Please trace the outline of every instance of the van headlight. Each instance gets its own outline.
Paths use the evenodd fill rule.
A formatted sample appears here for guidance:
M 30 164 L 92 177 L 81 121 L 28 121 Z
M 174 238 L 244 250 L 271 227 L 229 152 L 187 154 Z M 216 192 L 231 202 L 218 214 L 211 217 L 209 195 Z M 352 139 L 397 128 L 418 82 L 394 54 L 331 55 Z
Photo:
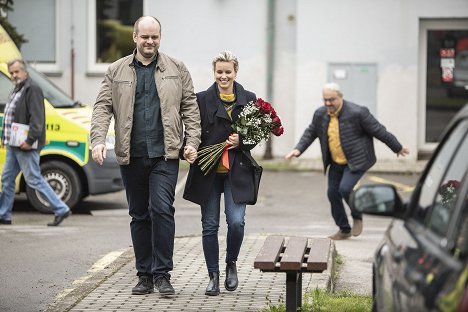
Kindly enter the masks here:
M 115 136 L 113 135 L 108 135 L 105 142 L 107 150 L 113 150 L 115 147 Z

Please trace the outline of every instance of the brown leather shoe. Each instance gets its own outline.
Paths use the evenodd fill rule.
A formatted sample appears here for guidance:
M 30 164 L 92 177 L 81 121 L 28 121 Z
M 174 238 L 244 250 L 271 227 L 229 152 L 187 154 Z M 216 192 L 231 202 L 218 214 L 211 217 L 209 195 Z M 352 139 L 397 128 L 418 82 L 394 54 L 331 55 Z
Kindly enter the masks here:
M 360 219 L 354 219 L 353 221 L 353 225 L 352 230 L 351 232 L 353 236 L 358 236 L 362 233 L 363 227 L 363 221 Z
M 328 237 L 334 240 L 343 240 L 348 239 L 352 236 L 351 232 L 347 233 L 343 232 L 340 230 L 334 234 Z

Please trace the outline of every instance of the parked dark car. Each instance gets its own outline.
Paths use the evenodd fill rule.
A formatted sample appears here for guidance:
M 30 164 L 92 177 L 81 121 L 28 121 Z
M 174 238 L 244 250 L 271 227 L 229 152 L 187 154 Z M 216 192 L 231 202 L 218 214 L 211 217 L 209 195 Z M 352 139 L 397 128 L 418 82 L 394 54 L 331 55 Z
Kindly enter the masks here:
M 468 103 L 453 119 L 447 127 L 435 152 L 421 176 L 409 201 L 404 204 L 393 185 L 362 185 L 354 192 L 350 200 L 354 208 L 364 213 L 390 217 L 394 218 L 385 233 L 382 241 L 376 251 L 373 266 L 373 311 L 468 311 L 468 176 Z

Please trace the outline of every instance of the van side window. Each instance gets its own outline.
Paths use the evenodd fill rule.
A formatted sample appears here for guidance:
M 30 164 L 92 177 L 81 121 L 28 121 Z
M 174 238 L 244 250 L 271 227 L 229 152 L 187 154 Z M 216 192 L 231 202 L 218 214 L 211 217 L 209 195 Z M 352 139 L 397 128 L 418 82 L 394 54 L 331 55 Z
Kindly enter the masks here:
M 14 85 L 10 79 L 2 73 L 0 71 L 0 113 L 3 113 L 10 94 L 14 87 Z
M 430 219 L 430 213 L 437 195 L 439 195 L 439 187 L 444 184 L 443 178 L 446 176 L 447 169 L 453 160 L 460 145 L 460 143 L 465 137 L 467 133 L 468 121 L 463 121 L 455 127 L 446 141 L 440 144 L 443 144 L 423 181 L 419 197 L 417 200 L 418 204 L 417 210 L 415 215 L 415 219 L 424 224 L 427 225 Z M 465 160 L 465 166 L 464 170 L 466 170 L 466 157 Z

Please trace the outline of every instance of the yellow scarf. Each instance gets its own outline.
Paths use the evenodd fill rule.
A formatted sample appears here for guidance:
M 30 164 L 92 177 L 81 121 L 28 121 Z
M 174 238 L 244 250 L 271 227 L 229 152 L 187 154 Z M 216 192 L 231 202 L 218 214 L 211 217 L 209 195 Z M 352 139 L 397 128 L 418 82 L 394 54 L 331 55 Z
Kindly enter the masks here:
M 332 159 L 335 163 L 343 165 L 348 163 L 345 155 L 342 149 L 340 141 L 339 126 L 338 115 L 341 110 L 342 106 L 341 106 L 338 111 L 330 115 L 330 121 L 328 127 L 328 140 L 329 148 Z
M 235 100 L 235 94 L 221 94 L 220 92 L 220 97 L 227 112 L 229 117 L 232 119 L 232 110 L 234 106 Z M 217 173 L 226 173 L 230 170 L 224 166 L 222 161 L 220 161 L 217 168 Z

